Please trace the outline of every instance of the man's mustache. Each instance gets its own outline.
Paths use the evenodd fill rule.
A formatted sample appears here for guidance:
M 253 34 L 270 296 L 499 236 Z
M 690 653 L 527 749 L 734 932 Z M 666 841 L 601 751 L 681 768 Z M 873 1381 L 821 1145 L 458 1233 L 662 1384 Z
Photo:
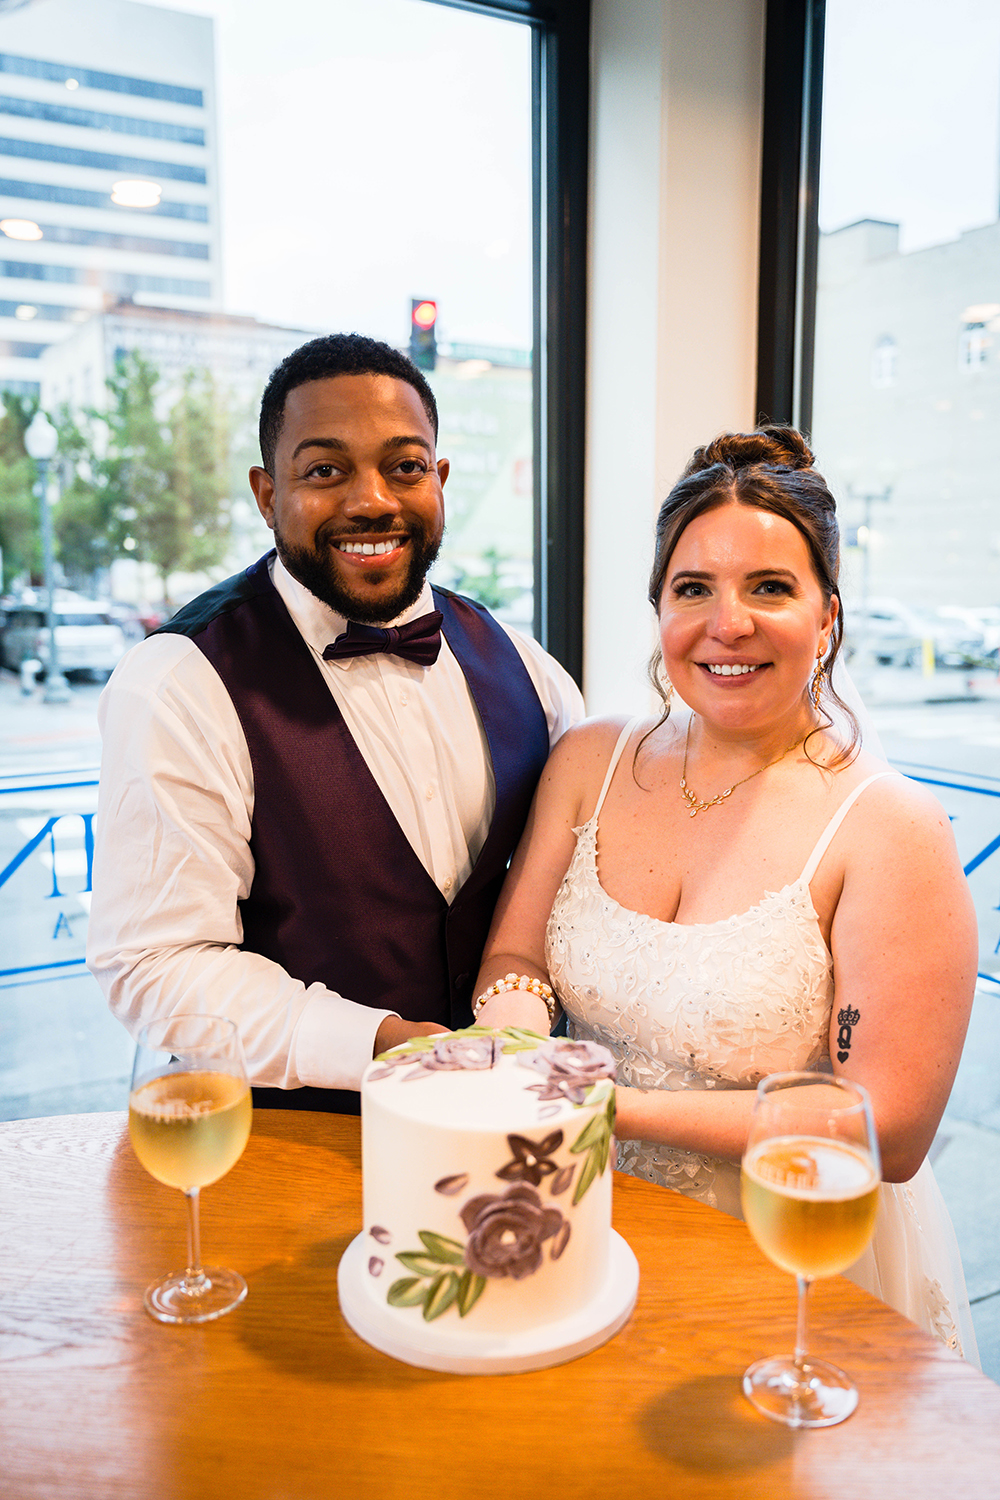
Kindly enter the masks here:
M 326 545 L 359 536 L 368 537 L 393 534 L 408 537 L 411 533 L 411 527 L 401 524 L 398 518 L 387 516 L 348 526 L 340 525 L 323 527 L 318 534 L 318 540 Z

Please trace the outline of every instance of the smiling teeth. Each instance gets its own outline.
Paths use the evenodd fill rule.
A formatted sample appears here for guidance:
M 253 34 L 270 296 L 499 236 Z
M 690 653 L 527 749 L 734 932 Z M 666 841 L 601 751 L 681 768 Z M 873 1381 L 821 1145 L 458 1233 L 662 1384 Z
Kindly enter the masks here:
M 371 556 L 376 555 L 384 555 L 393 550 L 400 544 L 402 538 L 396 538 L 374 544 L 370 543 L 352 542 L 344 541 L 337 544 L 337 549 L 351 554 Z
M 708 669 L 711 674 L 725 676 L 750 674 L 757 670 L 757 665 L 726 664 L 720 665 L 709 664 Z

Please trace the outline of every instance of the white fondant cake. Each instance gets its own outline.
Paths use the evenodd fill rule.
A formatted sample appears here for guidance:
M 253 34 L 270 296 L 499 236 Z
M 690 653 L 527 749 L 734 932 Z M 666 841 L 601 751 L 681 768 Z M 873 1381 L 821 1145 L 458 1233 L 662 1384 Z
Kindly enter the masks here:
M 415 1039 L 375 1060 L 362 1080 L 364 1231 L 351 1247 L 355 1269 L 347 1298 L 342 1267 L 341 1302 L 349 1322 L 371 1342 L 420 1364 L 425 1361 L 395 1347 L 396 1333 L 406 1346 L 502 1352 L 516 1350 L 519 1337 L 537 1345 L 540 1328 L 569 1325 L 607 1298 L 611 1246 L 611 1145 L 614 1116 L 613 1058 L 605 1047 L 511 1029 L 497 1033 L 474 1027 L 465 1031 Z M 619 1317 L 586 1347 L 602 1341 L 626 1318 L 635 1296 L 634 1283 Z M 629 1290 L 617 1275 L 612 1298 L 617 1307 Z M 464 1368 L 459 1363 L 428 1362 L 439 1368 Z

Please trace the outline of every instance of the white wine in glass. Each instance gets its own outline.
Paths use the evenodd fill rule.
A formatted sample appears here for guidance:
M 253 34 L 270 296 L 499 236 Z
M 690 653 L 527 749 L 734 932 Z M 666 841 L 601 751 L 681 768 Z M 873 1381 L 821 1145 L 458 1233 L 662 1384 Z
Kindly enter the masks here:
M 246 1282 L 238 1273 L 219 1267 L 203 1267 L 200 1260 L 199 1190 L 224 1176 L 241 1156 L 250 1134 L 252 1110 L 250 1091 L 238 1032 L 232 1020 L 210 1015 L 179 1015 L 145 1025 L 138 1038 L 129 1103 L 129 1129 L 133 1149 L 143 1167 L 157 1180 L 184 1192 L 188 1207 L 188 1264 L 184 1270 L 171 1273 L 147 1289 L 143 1302 L 153 1317 L 165 1322 L 203 1322 L 217 1318 L 239 1304 L 247 1294 Z
M 774 1263 L 797 1277 L 799 1298 L 795 1355 L 763 1359 L 750 1367 L 743 1379 L 744 1394 L 767 1416 L 793 1427 L 828 1426 L 844 1420 L 857 1407 L 857 1389 L 842 1369 L 807 1354 L 806 1316 L 808 1291 L 814 1278 L 838 1274 L 859 1259 L 872 1235 L 879 1201 L 880 1160 L 868 1092 L 845 1079 L 817 1073 L 788 1073 L 769 1076 L 759 1084 L 741 1175 L 743 1215 L 757 1244 Z

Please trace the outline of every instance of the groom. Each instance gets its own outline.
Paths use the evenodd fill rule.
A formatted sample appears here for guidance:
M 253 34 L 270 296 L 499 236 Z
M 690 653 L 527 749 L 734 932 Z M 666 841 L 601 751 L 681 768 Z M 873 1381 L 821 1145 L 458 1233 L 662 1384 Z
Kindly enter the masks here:
M 426 583 L 443 535 L 447 460 L 436 457 L 437 409 L 428 383 L 403 354 L 357 334 L 315 339 L 282 361 L 265 389 L 260 416 L 261 465 L 250 470 L 250 483 L 277 550 L 194 601 L 123 660 L 101 700 L 100 718 L 104 743 L 88 959 L 116 1014 L 133 1032 L 151 1017 L 185 1009 L 221 1012 L 238 1021 L 258 1104 L 356 1111 L 361 1071 L 374 1054 L 411 1036 L 469 1023 L 471 990 L 499 888 L 551 744 L 583 713 L 576 684 L 534 643 L 503 627 L 480 606 Z

